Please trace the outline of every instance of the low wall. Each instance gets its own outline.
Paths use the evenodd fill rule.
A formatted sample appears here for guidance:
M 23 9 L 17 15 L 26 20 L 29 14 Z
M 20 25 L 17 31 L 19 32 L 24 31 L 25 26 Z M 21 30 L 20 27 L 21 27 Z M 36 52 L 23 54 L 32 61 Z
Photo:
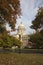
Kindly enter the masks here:
M 8 52 L 19 53 L 38 53 L 43 54 L 43 49 L 12 49 L 14 50 L 8 49 L 0 49 L 0 52 L 4 52 L 4 53 Z

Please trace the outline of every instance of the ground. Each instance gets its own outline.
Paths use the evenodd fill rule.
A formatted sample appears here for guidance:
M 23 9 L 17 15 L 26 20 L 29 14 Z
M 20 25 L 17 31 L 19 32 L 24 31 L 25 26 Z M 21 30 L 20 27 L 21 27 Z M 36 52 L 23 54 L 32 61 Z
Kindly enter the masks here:
M 25 53 L 26 54 L 22 53 L 0 53 L 0 65 L 43 65 L 43 54 L 37 54 L 27 53 L 29 54 Z

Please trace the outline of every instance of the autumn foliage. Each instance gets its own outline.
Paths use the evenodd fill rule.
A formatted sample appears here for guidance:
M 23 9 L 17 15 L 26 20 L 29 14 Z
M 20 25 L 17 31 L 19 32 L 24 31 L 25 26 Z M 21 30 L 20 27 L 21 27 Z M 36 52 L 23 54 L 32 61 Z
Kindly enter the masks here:
M 17 17 L 18 15 L 19 17 L 21 13 L 20 2 L 19 0 L 0 0 L 0 20 L 2 20 L 10 24 L 11 28 L 14 29 Z

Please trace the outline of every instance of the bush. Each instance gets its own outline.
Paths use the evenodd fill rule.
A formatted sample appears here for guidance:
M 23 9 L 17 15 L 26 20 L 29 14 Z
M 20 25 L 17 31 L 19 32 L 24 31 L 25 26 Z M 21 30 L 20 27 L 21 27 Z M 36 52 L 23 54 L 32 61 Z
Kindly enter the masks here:
M 2 46 L 4 48 L 10 48 L 14 45 L 20 47 L 21 45 L 21 41 L 17 39 L 14 37 L 7 35 L 2 35 L 4 36 L 0 36 L 0 46 Z

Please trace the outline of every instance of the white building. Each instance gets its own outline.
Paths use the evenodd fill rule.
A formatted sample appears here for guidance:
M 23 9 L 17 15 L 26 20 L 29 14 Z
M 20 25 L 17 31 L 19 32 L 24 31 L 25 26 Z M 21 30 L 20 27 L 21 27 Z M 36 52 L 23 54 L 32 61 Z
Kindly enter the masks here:
M 21 48 L 25 47 L 28 43 L 28 34 L 27 36 L 25 27 L 22 22 L 21 22 L 19 26 L 18 25 L 17 34 L 13 36 L 17 37 L 16 38 L 20 39 L 23 44 L 22 43 Z

